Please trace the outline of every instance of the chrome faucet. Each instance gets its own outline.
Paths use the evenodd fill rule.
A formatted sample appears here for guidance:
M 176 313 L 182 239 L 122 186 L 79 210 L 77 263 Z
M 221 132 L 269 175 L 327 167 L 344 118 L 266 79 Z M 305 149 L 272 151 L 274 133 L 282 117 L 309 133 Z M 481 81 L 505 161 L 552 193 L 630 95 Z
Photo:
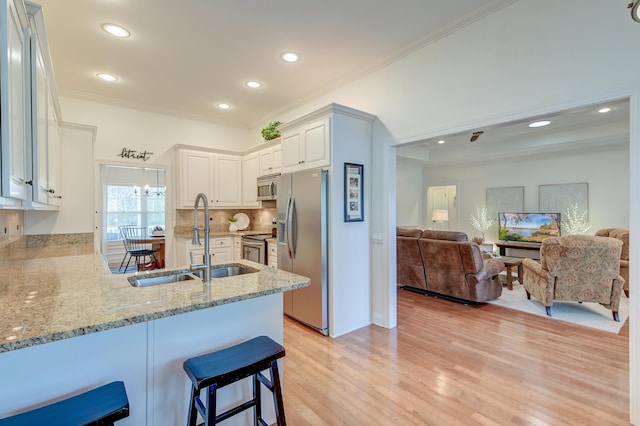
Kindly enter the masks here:
M 208 197 L 203 193 L 199 193 L 196 197 L 194 207 L 194 226 L 192 244 L 197 245 L 201 245 L 198 230 L 198 210 L 199 202 L 202 201 L 204 205 L 204 231 L 205 237 L 204 250 L 205 252 L 204 257 L 204 282 L 210 282 L 211 275 L 210 266 L 210 241 L 209 218 Z M 192 264 L 190 269 L 201 269 L 203 265 L 196 265 Z

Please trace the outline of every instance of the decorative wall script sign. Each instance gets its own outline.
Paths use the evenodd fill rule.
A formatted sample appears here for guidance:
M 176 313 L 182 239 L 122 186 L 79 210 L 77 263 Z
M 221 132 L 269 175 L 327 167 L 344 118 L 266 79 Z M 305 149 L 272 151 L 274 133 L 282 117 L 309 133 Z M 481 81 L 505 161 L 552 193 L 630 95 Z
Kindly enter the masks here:
M 147 161 L 153 154 L 153 152 L 145 151 L 140 152 L 136 150 L 128 149 L 125 146 L 117 156 L 124 158 L 135 159 L 140 159 L 144 161 Z

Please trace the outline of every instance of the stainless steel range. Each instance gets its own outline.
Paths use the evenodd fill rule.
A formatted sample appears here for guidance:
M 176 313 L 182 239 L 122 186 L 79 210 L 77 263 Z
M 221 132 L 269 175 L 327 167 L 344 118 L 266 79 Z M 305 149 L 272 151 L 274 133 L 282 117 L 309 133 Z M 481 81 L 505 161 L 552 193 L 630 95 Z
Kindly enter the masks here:
M 254 235 L 243 235 L 241 241 L 241 245 L 242 259 L 253 261 L 262 264 L 267 264 L 267 239 L 272 238 L 272 234 L 256 234 Z

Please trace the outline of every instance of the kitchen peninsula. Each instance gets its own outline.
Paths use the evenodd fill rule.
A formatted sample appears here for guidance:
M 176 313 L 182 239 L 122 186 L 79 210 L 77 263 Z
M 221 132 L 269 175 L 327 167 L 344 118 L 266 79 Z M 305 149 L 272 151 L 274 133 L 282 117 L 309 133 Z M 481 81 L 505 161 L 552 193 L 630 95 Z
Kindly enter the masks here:
M 130 285 L 126 275 L 112 275 L 100 254 L 90 242 L 29 247 L 24 238 L 0 249 L 0 269 L 2 276 L 0 287 L 0 375 L 3 385 L 0 391 L 0 418 L 62 398 L 114 380 L 124 380 L 131 406 L 131 416 L 121 421 L 122 425 L 166 425 L 185 424 L 189 387 L 181 364 L 186 358 L 235 344 L 259 335 L 268 335 L 282 344 L 283 322 L 282 292 L 309 286 L 307 278 L 246 261 L 235 262 L 260 270 L 255 273 L 215 279 L 208 283 L 197 280 L 139 288 Z M 220 392 L 219 406 L 230 404 L 250 387 L 243 382 Z M 268 411 L 273 404 L 265 404 L 263 409 Z M 238 421 L 248 421 L 239 415 Z

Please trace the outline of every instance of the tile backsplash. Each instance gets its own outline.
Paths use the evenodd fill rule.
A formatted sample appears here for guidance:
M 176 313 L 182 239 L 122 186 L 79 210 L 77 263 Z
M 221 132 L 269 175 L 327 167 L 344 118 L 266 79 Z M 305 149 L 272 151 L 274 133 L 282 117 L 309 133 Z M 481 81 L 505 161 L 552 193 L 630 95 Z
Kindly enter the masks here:
M 18 210 L 0 210 L 0 245 L 19 239 L 24 233 L 24 211 Z
M 245 213 L 249 218 L 250 222 L 248 230 L 257 231 L 271 232 L 272 224 L 272 220 L 277 217 L 277 211 L 274 207 L 264 209 L 209 209 L 210 222 L 210 229 L 214 232 L 222 232 L 228 230 L 229 226 L 227 218 L 238 213 Z M 176 212 L 176 226 L 193 226 L 193 222 L 194 218 L 192 209 L 178 209 Z M 204 211 L 201 207 L 198 212 L 198 224 L 202 226 L 204 219 Z

